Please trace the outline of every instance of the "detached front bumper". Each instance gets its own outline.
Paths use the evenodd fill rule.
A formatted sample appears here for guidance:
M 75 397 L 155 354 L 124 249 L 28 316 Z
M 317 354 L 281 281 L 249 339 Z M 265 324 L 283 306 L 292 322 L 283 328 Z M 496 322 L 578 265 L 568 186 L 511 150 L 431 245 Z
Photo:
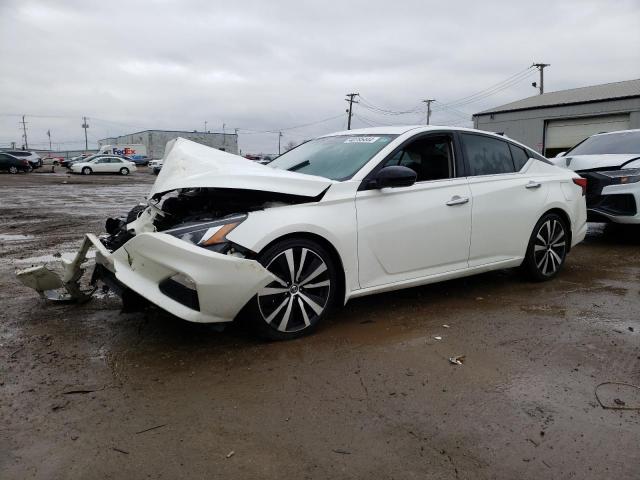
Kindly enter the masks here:
M 230 322 L 259 290 L 274 280 L 274 276 L 256 261 L 213 252 L 163 233 L 140 233 L 111 254 L 94 235 L 87 235 L 83 248 L 88 242 L 97 249 L 96 264 L 101 266 L 99 270 L 106 270 L 111 278 L 163 309 L 187 321 L 205 323 Z M 37 289 L 26 281 L 32 272 L 24 271 L 17 273 L 22 282 Z M 189 279 L 189 288 L 172 280 L 176 276 Z

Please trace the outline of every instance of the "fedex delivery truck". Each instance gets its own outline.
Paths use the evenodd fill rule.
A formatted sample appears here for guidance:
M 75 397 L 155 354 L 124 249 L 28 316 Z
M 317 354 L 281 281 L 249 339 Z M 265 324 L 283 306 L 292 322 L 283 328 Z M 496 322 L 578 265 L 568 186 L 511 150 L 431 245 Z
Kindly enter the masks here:
M 136 160 L 141 159 L 146 159 L 147 155 L 147 150 L 145 144 L 125 144 L 121 145 L 105 145 L 101 146 L 98 152 L 100 154 L 111 154 L 115 155 L 126 156 Z

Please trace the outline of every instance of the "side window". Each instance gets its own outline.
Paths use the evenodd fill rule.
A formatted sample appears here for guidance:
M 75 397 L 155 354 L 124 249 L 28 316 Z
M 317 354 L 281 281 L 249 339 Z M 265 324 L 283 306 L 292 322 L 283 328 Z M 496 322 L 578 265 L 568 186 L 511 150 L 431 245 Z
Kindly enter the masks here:
M 121 160 L 117 158 L 110 158 L 110 163 L 121 163 Z
M 530 156 L 525 150 L 515 145 L 509 144 L 509 147 L 511 151 L 512 156 L 516 171 L 520 171 L 527 162 L 529 160 Z
M 515 171 L 508 143 L 501 140 L 480 135 L 468 134 L 461 134 L 465 156 L 469 164 L 469 176 L 489 175 L 493 174 L 512 173 Z
M 453 163 L 452 144 L 451 139 L 447 136 L 427 136 L 416 140 L 407 144 L 400 150 L 396 152 L 385 162 L 384 166 L 398 165 L 405 166 L 415 171 L 417 175 L 416 182 L 444 179 L 453 177 Z

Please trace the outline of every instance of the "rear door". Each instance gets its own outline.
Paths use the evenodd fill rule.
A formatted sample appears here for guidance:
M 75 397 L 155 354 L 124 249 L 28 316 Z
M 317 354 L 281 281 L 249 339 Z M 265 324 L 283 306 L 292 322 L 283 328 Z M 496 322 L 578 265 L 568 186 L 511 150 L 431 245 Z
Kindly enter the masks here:
M 396 188 L 370 189 L 364 188 L 357 192 L 356 201 L 358 228 L 358 240 L 359 279 L 361 288 L 373 287 L 467 268 L 470 236 L 472 202 L 467 179 L 456 175 L 456 167 L 453 138 L 450 133 L 435 133 L 419 136 L 406 142 L 395 151 L 378 167 L 401 164 L 417 172 L 417 181 L 413 186 Z
M 548 193 L 548 179 L 541 174 L 529 173 L 537 169 L 531 167 L 536 160 L 529 161 L 529 153 L 524 149 L 504 140 L 481 134 L 461 133 L 459 137 L 461 141 L 468 174 L 469 185 L 473 199 L 472 228 L 469 266 L 473 267 L 513 259 L 524 255 L 529 238 L 546 200 Z

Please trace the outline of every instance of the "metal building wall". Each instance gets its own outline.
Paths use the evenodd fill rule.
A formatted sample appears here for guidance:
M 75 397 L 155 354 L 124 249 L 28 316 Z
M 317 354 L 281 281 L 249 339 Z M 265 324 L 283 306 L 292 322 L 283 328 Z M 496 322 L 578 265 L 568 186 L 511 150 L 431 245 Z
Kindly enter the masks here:
M 630 113 L 630 128 L 640 128 L 640 98 L 625 99 L 551 107 L 509 112 L 477 115 L 474 116 L 474 128 L 494 132 L 500 132 L 542 153 L 544 142 L 545 122 L 549 120 L 606 115 L 620 113 Z

